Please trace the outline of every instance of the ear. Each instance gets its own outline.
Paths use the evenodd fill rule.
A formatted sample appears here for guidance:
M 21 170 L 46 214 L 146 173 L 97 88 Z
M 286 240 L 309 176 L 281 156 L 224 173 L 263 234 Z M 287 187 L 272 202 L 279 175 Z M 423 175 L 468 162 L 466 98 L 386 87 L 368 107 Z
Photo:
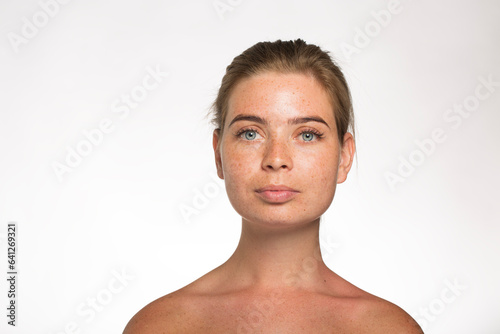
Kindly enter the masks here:
M 215 129 L 213 133 L 213 146 L 217 171 L 217 176 L 218 174 L 219 178 L 224 179 L 222 167 L 222 162 L 221 158 L 219 142 L 220 138 L 220 129 Z
M 351 133 L 347 132 L 344 136 L 343 140 L 343 144 L 341 148 L 340 157 L 339 168 L 338 166 L 337 182 L 338 184 L 343 183 L 346 179 L 349 172 L 351 168 L 355 151 L 355 146 L 354 139 Z

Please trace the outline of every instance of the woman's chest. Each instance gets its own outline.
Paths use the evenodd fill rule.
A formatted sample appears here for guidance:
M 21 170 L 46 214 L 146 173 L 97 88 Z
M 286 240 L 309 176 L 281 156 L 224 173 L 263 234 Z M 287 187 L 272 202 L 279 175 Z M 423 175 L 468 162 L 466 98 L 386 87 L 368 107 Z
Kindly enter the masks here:
M 258 298 L 249 302 L 213 304 L 209 305 L 199 305 L 197 315 L 185 321 L 192 321 L 193 332 L 214 333 L 339 333 L 353 333 L 353 314 L 348 309 L 340 307 L 333 309 L 331 304 L 318 302 L 290 301 L 282 301 L 271 298 Z

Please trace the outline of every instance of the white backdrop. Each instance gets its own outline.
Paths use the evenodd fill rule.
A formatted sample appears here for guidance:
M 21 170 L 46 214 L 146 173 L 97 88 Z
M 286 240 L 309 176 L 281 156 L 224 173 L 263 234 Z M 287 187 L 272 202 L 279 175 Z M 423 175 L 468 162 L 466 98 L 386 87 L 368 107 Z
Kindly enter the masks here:
M 301 38 L 331 51 L 344 71 L 351 86 L 357 120 L 357 161 L 347 181 L 338 188 L 335 200 L 322 219 L 321 238 L 324 257 L 330 268 L 361 288 L 398 304 L 415 317 L 428 333 L 500 334 L 499 196 L 500 14 L 499 1 L 456 1 L 404 0 L 351 2 L 341 1 L 265 1 L 261 0 L 135 1 L 1 0 L 0 7 L 1 30 L 0 67 L 0 266 L 7 277 L 7 223 L 17 222 L 17 328 L 7 325 L 8 280 L 0 279 L 1 333 L 120 333 L 130 318 L 144 305 L 187 284 L 225 261 L 237 246 L 241 221 L 228 202 L 222 181 L 216 179 L 211 139 L 212 128 L 205 116 L 231 59 L 258 41 Z

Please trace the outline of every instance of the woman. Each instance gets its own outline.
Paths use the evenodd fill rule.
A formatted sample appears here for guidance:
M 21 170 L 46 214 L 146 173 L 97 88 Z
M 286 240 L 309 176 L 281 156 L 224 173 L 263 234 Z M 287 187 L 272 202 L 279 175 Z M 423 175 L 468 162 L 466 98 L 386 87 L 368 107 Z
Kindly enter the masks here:
M 354 123 L 350 93 L 343 75 L 326 52 L 299 39 L 287 42 L 282 41 L 258 43 L 241 54 L 228 66 L 214 105 L 214 122 L 213 145 L 218 176 L 224 179 L 229 200 L 242 219 L 242 233 L 237 249 L 225 263 L 192 283 L 147 305 L 132 318 L 125 330 L 124 334 L 169 333 L 423 333 L 415 321 L 399 307 L 359 289 L 332 272 L 322 260 L 319 245 L 319 219 L 332 202 L 337 184 L 344 182 L 351 167 L 355 150 L 354 136 L 348 131 Z

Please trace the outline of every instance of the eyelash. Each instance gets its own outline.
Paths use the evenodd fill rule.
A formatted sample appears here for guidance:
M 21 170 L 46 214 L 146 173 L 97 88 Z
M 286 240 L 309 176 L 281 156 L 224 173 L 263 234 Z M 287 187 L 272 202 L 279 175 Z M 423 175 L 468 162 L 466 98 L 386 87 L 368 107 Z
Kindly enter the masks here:
M 318 140 L 322 139 L 324 134 L 314 129 L 305 129 L 299 133 L 299 136 L 303 134 L 304 133 L 310 133 L 314 134 L 317 138 Z M 257 129 L 253 128 L 249 127 L 251 128 L 244 128 L 237 132 L 236 136 L 239 137 L 241 137 L 241 135 L 247 132 L 252 131 L 258 133 Z

